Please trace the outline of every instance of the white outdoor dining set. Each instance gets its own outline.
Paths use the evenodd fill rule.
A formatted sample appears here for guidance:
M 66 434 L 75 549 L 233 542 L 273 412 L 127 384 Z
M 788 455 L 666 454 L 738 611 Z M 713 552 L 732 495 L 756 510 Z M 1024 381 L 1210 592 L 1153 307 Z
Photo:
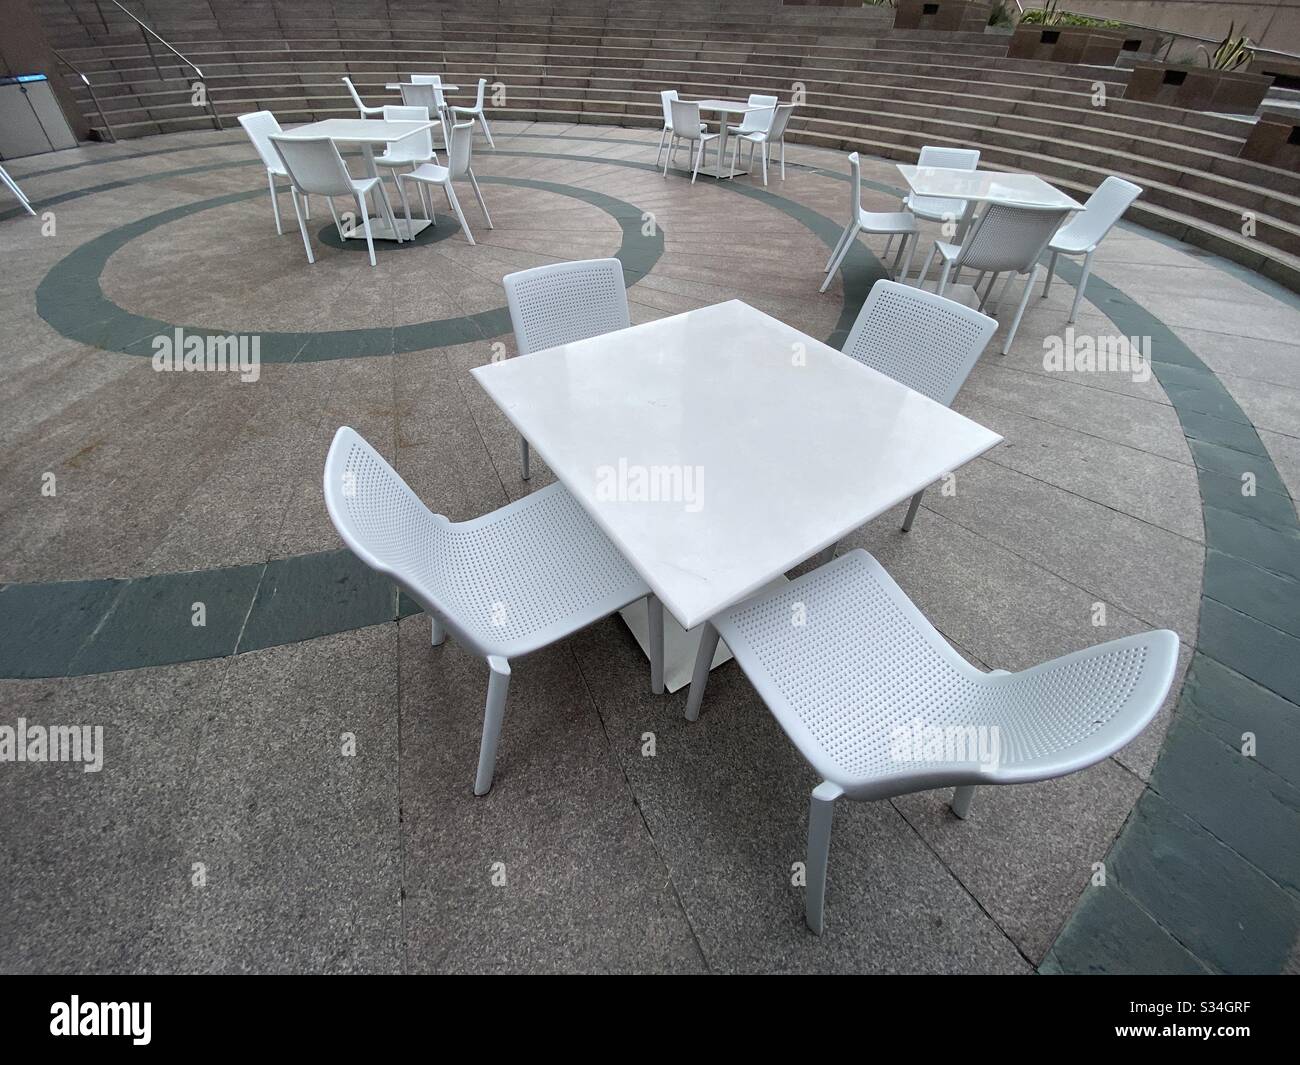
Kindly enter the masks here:
M 945 296 L 886 279 L 875 283 L 840 351 L 736 299 L 632 326 L 621 263 L 600 259 L 548 265 L 509 274 L 502 280 L 519 356 L 473 368 L 472 374 L 520 436 L 522 479 L 530 479 L 529 452 L 543 459 L 557 481 L 488 514 L 454 523 L 423 502 L 376 449 L 351 428 L 339 427 L 324 463 L 324 496 L 329 515 L 344 543 L 365 564 L 394 581 L 428 616 L 435 649 L 449 636 L 486 663 L 488 683 L 474 793 L 487 794 L 493 782 L 512 672 L 522 658 L 618 611 L 649 661 L 649 686 L 655 695 L 690 685 L 684 716 L 699 719 L 710 670 L 733 657 L 758 696 L 821 780 L 810 797 L 805 894 L 806 925 L 822 933 L 832 814 L 837 799 L 871 801 L 928 789 L 953 788 L 952 813 L 967 817 L 976 787 L 1046 780 L 1092 766 L 1126 745 L 1153 719 L 1173 680 L 1179 639 L 1167 629 L 1127 636 L 1015 672 L 976 669 L 949 644 L 876 560 L 861 548 L 834 555 L 840 540 L 909 499 L 903 530 L 911 529 L 925 487 L 998 445 L 1001 437 L 949 407 L 997 327 L 992 317 Z M 937 194 L 920 174 L 917 199 Z
M 750 94 L 745 101 L 712 98 L 688 101 L 680 100 L 677 90 L 662 90 L 660 94 L 664 123 L 655 164 L 662 158 L 665 179 L 676 150 L 685 145 L 693 184 L 701 172 L 718 179 L 729 179 L 748 172 L 737 168 L 742 144 L 748 144 L 750 168 L 754 166 L 755 153 L 759 153 L 763 184 L 768 185 L 768 171 L 773 147 L 779 147 L 780 177 L 785 180 L 785 134 L 795 107 L 791 104 L 782 104 L 776 95 Z M 702 114 L 717 115 L 717 132 L 710 132 Z M 701 167 L 710 148 L 715 152 L 715 163 Z M 730 165 L 725 164 L 729 139 L 732 143 Z M 728 124 L 734 116 L 741 116 L 737 125 Z
M 475 103 L 464 106 L 450 105 L 443 94 L 460 89 L 435 74 L 414 74 L 408 81 L 387 84 L 389 90 L 401 93 L 401 105 L 366 106 L 349 77 L 343 79 L 361 115 L 357 119 L 329 118 L 285 130 L 269 110 L 238 116 L 266 169 L 277 234 L 283 234 L 277 180 L 287 183 L 309 264 L 316 262 L 305 221 L 310 219 L 310 195 L 326 197 L 341 241 L 356 238 L 358 229 L 365 240 L 371 266 L 376 266 L 374 240 L 410 241 L 435 222 L 430 189 L 441 188 L 469 245 L 475 242 L 454 187 L 455 181 L 468 181 L 489 229 L 494 227 L 472 166 L 472 137 L 476 121 L 490 147 L 495 147 L 485 111 L 486 78 L 478 79 Z M 381 177 L 381 170 L 392 175 L 405 216 L 398 220 Z M 348 171 L 340 149 L 360 148 L 363 174 L 356 178 Z M 354 219 L 346 223 L 336 211 L 336 198 L 357 209 Z M 422 217 L 413 219 L 408 190 L 418 194 Z M 367 198 L 373 203 L 376 217 L 372 217 Z

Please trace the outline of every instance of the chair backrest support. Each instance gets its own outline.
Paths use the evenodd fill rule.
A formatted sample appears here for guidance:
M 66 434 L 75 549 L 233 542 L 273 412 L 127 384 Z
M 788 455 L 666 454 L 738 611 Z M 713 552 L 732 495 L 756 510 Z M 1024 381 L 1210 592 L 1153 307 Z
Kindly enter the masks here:
M 881 279 L 875 284 L 864 303 L 844 345 L 844 353 L 937 402 L 950 405 L 998 326 L 995 319 L 962 304 L 906 284 Z
M 351 196 L 355 194 L 350 176 L 335 143 L 329 138 L 302 139 L 273 136 L 271 140 L 295 186 L 304 193 L 334 196 Z
M 1099 243 L 1119 220 L 1127 209 L 1142 193 L 1142 187 L 1113 175 L 1107 177 L 1087 201 L 1082 211 L 1063 227 L 1060 235 L 1084 245 L 1093 246 Z
M 660 92 L 664 121 L 666 126 L 672 126 L 671 101 L 678 99 L 678 90 L 661 90 Z
M 672 124 L 675 135 L 688 139 L 699 139 L 700 131 L 700 110 L 698 102 L 674 99 L 669 102 L 671 108 Z
M 271 142 L 270 138 L 283 132 L 281 126 L 272 113 L 264 110 L 238 116 L 238 121 L 250 138 L 258 154 L 268 169 L 280 173 L 284 172 L 283 163 Z
M 432 155 L 432 141 L 431 130 L 427 130 L 408 136 L 390 144 L 389 149 L 397 159 L 411 155 L 426 159 Z M 428 109 L 423 107 L 402 105 L 384 105 L 382 115 L 385 121 L 431 121 Z

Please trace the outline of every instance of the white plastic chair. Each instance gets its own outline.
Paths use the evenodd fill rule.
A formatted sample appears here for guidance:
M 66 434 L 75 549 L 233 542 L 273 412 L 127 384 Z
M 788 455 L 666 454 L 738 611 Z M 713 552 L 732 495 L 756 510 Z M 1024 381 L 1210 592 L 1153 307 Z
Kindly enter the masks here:
M 731 171 L 733 178 L 742 140 L 750 144 L 750 167 L 753 167 L 753 157 L 756 149 L 762 149 L 762 172 L 764 185 L 768 185 L 768 168 L 772 145 L 780 144 L 780 157 L 781 179 L 785 180 L 785 134 L 787 125 L 794 109 L 794 104 L 777 105 L 774 110 L 767 114 L 768 120 L 764 128 L 750 132 L 738 132 L 734 140 Z
M 818 292 L 826 292 L 836 271 L 847 255 L 859 233 L 864 232 L 870 235 L 889 234 L 891 242 L 894 235 L 902 236 L 894 261 L 894 267 L 897 274 L 898 262 L 906 249 L 906 257 L 899 277 L 906 278 L 920 233 L 915 219 L 910 212 L 867 212 L 861 205 L 861 167 L 858 153 L 849 153 L 850 177 L 850 220 L 843 231 L 825 266 L 825 277 Z
M 370 116 L 380 114 L 383 108 L 379 107 L 373 107 L 365 105 L 353 83 L 349 77 L 345 76 L 340 79 L 344 82 L 359 112 L 361 118 L 365 119 Z
M 937 289 L 939 295 L 944 294 L 952 271 L 971 268 L 977 271 L 976 289 L 986 273 L 992 275 L 979 304 L 981 310 L 987 303 L 1000 274 L 1008 273 L 1003 289 L 1010 283 L 1011 275 L 1026 275 L 1025 287 L 1014 319 L 1003 344 L 1002 353 L 1008 352 L 1026 308 L 1039 267 L 1038 261 L 1049 241 L 1070 211 L 1057 208 L 1036 208 L 994 203 L 988 205 L 969 231 L 961 246 L 936 240 L 922 268 L 916 286 L 923 287 L 936 253 L 942 260 L 943 266 Z
M 29 200 L 17 183 L 1 165 L 0 167 L 0 181 L 15 197 L 21 206 L 30 214 L 35 217 L 36 213 Z
M 252 142 L 266 169 L 277 233 L 283 236 L 283 231 L 278 203 L 277 177 L 284 178 L 292 190 L 290 179 L 282 161 L 271 142 L 271 137 L 282 133 L 282 128 L 272 113 L 267 110 L 238 116 L 238 120 Z M 309 197 L 304 197 L 304 208 L 307 219 L 310 219 Z
M 766 131 L 771 124 L 773 113 L 779 102 L 779 98 L 773 95 L 757 94 L 750 94 L 746 104 L 755 109 L 745 112 L 740 123 L 735 125 L 728 125 L 728 132 L 741 134 Z
M 868 802 L 936 788 L 955 787 L 952 812 L 965 819 L 977 785 L 1028 783 L 1063 776 L 1098 763 L 1132 741 L 1152 720 L 1171 686 L 1180 644 L 1173 631 L 1158 630 L 1114 640 L 1016 673 L 983 672 L 966 662 L 942 637 L 872 556 L 859 548 L 775 590 L 751 598 L 705 626 L 688 701 L 687 718 L 696 719 L 717 641 L 721 637 L 778 723 L 823 780 L 811 795 L 806 868 L 806 923 L 816 935 L 823 931 L 825 886 L 834 801 L 841 797 Z M 804 624 L 791 625 L 796 610 Z
M 324 467 L 324 497 L 329 516 L 348 548 L 366 565 L 388 577 L 421 606 L 430 618 L 432 645 L 442 644 L 448 630 L 462 646 L 487 660 L 490 676 L 474 793 L 481 796 L 490 790 L 511 673 L 509 660 L 550 645 L 637 600 L 646 597 L 651 619 L 651 686 L 656 695 L 663 692 L 663 605 L 565 488 L 557 483 L 480 517 L 458 524 L 430 511 L 377 451 L 350 427 L 340 427 L 334 437 Z
M 1068 322 L 1074 323 L 1089 278 L 1093 255 L 1097 248 L 1128 208 L 1142 193 L 1142 187 L 1115 176 L 1109 176 L 1088 199 L 1083 210 L 1062 227 L 1047 244 L 1051 252 L 1042 297 L 1046 297 L 1050 288 L 1058 255 L 1084 255 L 1084 260 Z
M 679 98 L 677 90 L 662 90 L 660 93 L 663 112 L 664 127 L 662 132 L 656 159 L 656 167 L 658 167 L 660 158 L 663 152 L 666 140 L 673 132 L 673 127 L 671 107 L 671 102 Z M 702 121 L 699 125 L 700 130 L 706 129 L 705 125 Z
M 876 282 L 860 311 L 842 349 L 845 354 L 941 404 L 950 406 L 997 328 L 997 320 L 953 300 L 901 283 L 882 280 Z M 923 495 L 924 488 L 913 496 L 901 530 L 909 532 Z
M 459 221 L 467 241 L 471 245 L 476 244 L 453 188 L 453 182 L 459 178 L 468 177 L 489 229 L 494 227 L 471 165 L 472 143 L 472 122 L 458 123 L 450 131 L 447 167 L 428 162 L 410 173 L 398 174 L 399 191 L 409 227 L 411 219 L 409 202 L 404 185 L 408 180 L 422 185 L 434 185 L 442 187 L 449 203 Z
M 678 141 L 693 142 L 697 145 L 691 183 L 695 183 L 706 146 L 709 142 L 717 139 L 721 134 L 708 132 L 700 119 L 700 109 L 697 102 L 687 102 L 672 98 L 668 103 L 671 113 L 672 128 L 667 157 L 665 158 L 663 175 L 665 179 Z M 716 165 L 721 169 L 721 158 Z
M 494 150 L 495 146 L 485 113 L 484 95 L 487 82 L 486 78 L 480 78 L 477 85 L 475 105 L 469 107 L 459 106 L 452 106 L 453 114 L 457 117 L 467 117 L 472 121 L 478 119 L 490 147 Z
M 279 155 L 292 184 L 291 196 L 309 263 L 315 262 L 308 233 L 299 204 L 298 195 L 317 194 L 326 196 L 341 239 L 348 237 L 334 207 L 333 198 L 341 196 L 355 202 L 362 220 L 371 266 L 376 265 L 369 215 L 365 199 L 368 194 L 373 196 L 381 213 L 401 240 L 401 234 L 381 180 L 378 176 L 355 179 L 350 176 L 334 142 L 328 138 L 301 139 L 272 136 L 271 141 Z
M 502 279 L 519 355 L 524 355 L 630 327 L 630 316 L 622 264 L 615 258 L 556 263 L 508 274 Z M 520 436 L 522 480 L 530 479 L 529 447 L 526 439 Z
M 391 168 L 408 167 L 413 171 L 426 162 L 438 163 L 438 159 L 433 147 L 431 131 L 427 130 L 390 143 L 384 153 L 374 159 L 375 165 Z M 388 105 L 383 108 L 383 118 L 387 121 L 430 121 L 430 112 L 423 107 Z M 432 219 L 431 205 L 422 185 L 420 190 L 426 218 Z M 400 183 L 398 189 L 400 195 Z

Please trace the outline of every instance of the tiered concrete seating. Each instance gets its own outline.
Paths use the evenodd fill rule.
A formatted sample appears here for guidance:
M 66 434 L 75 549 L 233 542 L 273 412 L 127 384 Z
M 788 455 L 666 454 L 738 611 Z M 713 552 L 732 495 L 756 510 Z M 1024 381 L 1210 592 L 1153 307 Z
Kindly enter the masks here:
M 622 0 L 487 4 L 462 0 L 382 4 L 322 2 L 279 7 L 228 0 L 154 0 L 134 10 L 204 71 L 207 92 L 223 117 L 266 107 L 287 123 L 355 113 L 339 79 L 346 73 L 374 103 L 387 97 L 383 84 L 407 73 L 433 69 L 467 85 L 483 75 L 506 86 L 506 105 L 492 112 L 502 119 L 655 126 L 661 121 L 658 90 L 675 86 L 685 95 L 739 95 L 766 90 L 787 98 L 800 85 L 806 96 L 788 140 L 909 160 L 927 142 L 977 146 L 986 166 L 1033 170 L 1070 191 L 1087 194 L 1110 172 L 1133 179 L 1147 190 L 1128 217 L 1225 254 L 1300 290 L 1300 190 L 1290 172 L 1237 158 L 1249 126 L 1238 120 L 1121 99 L 1128 70 L 1007 59 L 1005 40 L 976 33 L 894 32 L 889 8 L 782 7 L 773 0 L 717 0 L 658 3 L 652 9 Z M 182 72 L 156 48 L 165 79 L 161 81 L 137 26 L 114 8 L 101 13 L 92 0 L 42 0 L 39 8 L 56 46 L 89 75 L 118 137 L 211 126 L 211 115 L 191 103 L 191 71 Z M 83 102 L 92 124 L 101 124 L 87 96 Z M 1105 107 L 1093 105 L 1098 87 L 1106 89 Z

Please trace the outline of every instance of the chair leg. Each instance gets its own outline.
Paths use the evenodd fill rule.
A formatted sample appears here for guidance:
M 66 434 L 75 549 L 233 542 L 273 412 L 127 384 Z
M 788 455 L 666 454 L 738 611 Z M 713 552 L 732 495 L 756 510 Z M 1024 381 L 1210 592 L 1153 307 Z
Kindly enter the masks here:
M 304 216 L 309 221 L 311 220 L 310 197 L 308 194 L 304 193 L 302 198 L 303 202 Z
M 675 132 L 670 136 L 668 151 L 666 157 L 664 158 L 663 177 L 666 180 L 668 170 L 673 158 L 673 154 L 676 144 L 677 138 Z
M 950 273 L 952 269 L 952 261 L 945 258 L 943 264 L 941 275 L 936 290 L 936 294 L 943 295 L 949 282 Z M 958 275 L 960 272 L 960 268 L 958 268 Z
M 783 137 L 780 142 L 780 172 L 781 180 L 785 181 L 785 142 Z
M 277 235 L 283 235 L 283 231 L 279 206 L 278 201 L 278 191 L 275 185 L 274 175 L 268 170 L 267 174 L 275 221 L 277 231 Z
M 1093 252 L 1091 251 L 1086 254 L 1080 276 L 1076 285 L 1076 291 L 1070 314 L 1067 323 L 1073 323 L 1076 319 L 1078 310 L 1085 291 L 1090 274 Z
M 465 219 L 460 205 L 452 187 L 450 179 L 443 187 L 450 206 L 451 206 L 461 226 L 468 243 L 472 245 L 476 243 Z
M 733 136 L 733 150 L 730 171 L 730 178 L 734 179 L 738 160 L 740 143 L 741 138 L 738 136 Z
M 695 162 L 692 172 L 691 184 L 694 185 L 697 177 L 700 164 L 702 159 L 705 142 L 701 139 L 698 143 Z
M 904 240 L 908 243 L 908 250 L 905 257 L 901 273 L 898 277 L 898 281 L 905 282 L 908 276 L 916 248 L 919 242 L 919 233 L 904 236 Z
M 821 286 L 818 292 L 825 292 L 834 276 L 835 272 L 842 263 L 853 246 L 860 231 L 860 225 L 856 220 L 849 228 L 849 238 L 845 240 Z
M 476 178 L 471 168 L 467 168 L 467 173 L 476 197 L 479 203 L 487 225 L 490 230 L 494 229 L 490 216 Z
M 387 223 L 397 238 L 399 243 L 412 238 L 413 228 L 409 222 L 404 236 L 398 224 L 384 185 L 381 181 L 376 187 L 376 194 L 375 198 Z
M 521 464 L 522 470 L 521 479 L 527 482 L 530 478 L 530 448 L 527 440 L 521 434 L 520 439 Z
M 431 646 L 439 646 L 445 641 L 447 634 L 446 629 L 436 616 L 432 614 L 428 614 L 431 628 Z
M 764 143 L 764 154 L 762 160 L 762 169 L 763 183 L 765 187 L 768 185 L 768 164 L 770 152 L 770 145 Z
M 484 134 L 491 148 L 495 151 L 495 145 L 485 113 L 486 112 L 480 111 L 478 117 Z
M 668 130 L 666 126 L 661 133 L 661 137 L 659 143 L 656 158 L 656 168 L 658 168 L 661 157 L 663 153 L 664 147 L 668 134 Z
M 687 703 L 685 716 L 688 721 L 698 721 L 702 701 L 710 670 L 720 637 L 718 631 L 711 623 L 706 621 L 702 625 L 700 642 L 697 652 Z
M 915 493 L 911 500 L 910 505 L 901 528 L 902 532 L 909 532 L 920 504 L 924 489 Z
M 1053 250 L 1050 256 L 1043 290 L 1040 298 L 1047 298 L 1053 278 L 1059 252 Z
M 850 231 L 855 223 L 851 222 L 845 226 L 824 267 L 824 272 L 830 272 L 832 265 L 846 240 Z M 888 245 L 886 248 L 886 254 L 888 254 Z
M 963 820 L 967 818 L 976 789 L 976 785 L 956 786 L 951 804 L 951 808 L 956 816 Z
M 365 237 L 366 239 L 370 264 L 374 268 L 377 264 L 375 256 L 368 209 L 363 196 L 357 195 L 356 200 L 363 221 Z
M 824 905 L 828 860 L 835 800 L 843 795 L 843 788 L 825 780 L 811 793 L 807 847 L 806 876 L 806 924 L 815 935 L 821 935 L 824 928 Z
M 506 704 L 511 673 L 508 660 L 494 655 L 488 657 L 490 676 L 477 774 L 473 792 L 480 796 L 486 794 L 492 786 L 498 741 Z
M 399 175 L 398 182 L 399 195 L 404 211 L 405 218 L 409 232 L 412 228 L 413 224 L 409 200 L 405 191 L 404 182 Z
M 1026 308 L 1032 288 L 1037 279 L 1038 267 L 1036 263 L 1030 271 L 1014 320 L 1002 347 L 1002 354 L 1007 354 L 1013 341 Z
M 661 696 L 664 692 L 664 616 L 662 603 L 656 595 L 652 594 L 647 597 L 649 655 L 650 661 L 651 689 L 653 694 Z
M 932 245 L 930 252 L 925 260 L 921 271 L 917 279 L 917 287 L 923 289 L 927 277 L 932 264 L 938 251 L 937 245 Z
M 314 264 L 314 258 L 307 229 L 302 214 L 296 189 L 291 187 L 290 192 L 292 201 L 309 263 Z

